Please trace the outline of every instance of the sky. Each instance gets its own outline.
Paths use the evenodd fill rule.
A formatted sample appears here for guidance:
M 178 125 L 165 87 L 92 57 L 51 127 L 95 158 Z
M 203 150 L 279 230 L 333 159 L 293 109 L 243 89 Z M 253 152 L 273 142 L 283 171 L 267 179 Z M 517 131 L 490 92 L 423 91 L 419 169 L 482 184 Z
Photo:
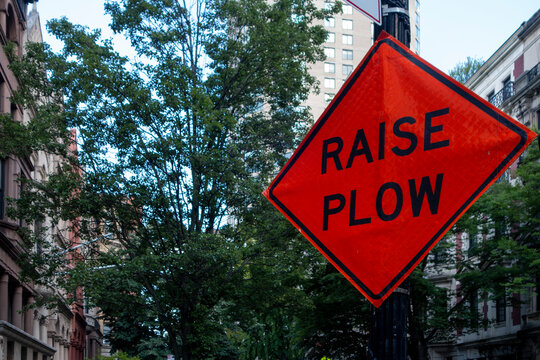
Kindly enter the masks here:
M 492 54 L 517 30 L 521 23 L 529 19 L 534 13 L 540 9 L 540 2 L 535 0 L 420 0 L 421 30 L 421 46 L 420 55 L 435 66 L 446 72 L 451 69 L 458 63 L 463 61 L 469 56 L 486 59 Z M 65 16 L 72 22 L 85 25 L 91 28 L 102 28 L 104 36 L 111 37 L 113 33 L 106 27 L 110 19 L 104 15 L 103 1 L 99 0 L 41 0 L 37 4 L 43 28 L 49 19 Z M 126 51 L 129 43 L 117 36 L 114 41 L 120 48 L 120 52 Z M 44 31 L 44 41 L 50 43 L 55 48 L 60 45 Z

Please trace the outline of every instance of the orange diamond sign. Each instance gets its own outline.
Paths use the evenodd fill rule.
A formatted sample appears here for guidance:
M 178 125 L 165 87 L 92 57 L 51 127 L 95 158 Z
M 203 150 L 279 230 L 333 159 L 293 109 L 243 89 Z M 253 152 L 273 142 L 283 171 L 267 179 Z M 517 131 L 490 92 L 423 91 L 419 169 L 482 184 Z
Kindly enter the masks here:
M 413 270 L 449 229 L 478 198 L 517 158 L 537 135 L 413 53 L 388 34 L 383 34 L 349 78 L 264 194 L 345 277 L 377 307 Z

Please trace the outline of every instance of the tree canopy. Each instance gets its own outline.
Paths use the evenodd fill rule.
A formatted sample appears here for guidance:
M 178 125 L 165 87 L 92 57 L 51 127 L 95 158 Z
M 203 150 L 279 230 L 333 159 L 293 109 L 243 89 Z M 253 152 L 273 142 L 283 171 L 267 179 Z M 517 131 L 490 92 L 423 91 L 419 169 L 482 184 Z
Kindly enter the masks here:
M 100 33 L 60 19 L 48 23 L 49 31 L 64 43 L 62 51 L 56 54 L 39 44 L 30 45 L 23 59 L 12 58 L 12 68 L 22 84 L 13 99 L 35 112 L 29 123 L 21 124 L 3 118 L 2 129 L 13 134 L 11 147 L 4 145 L 5 155 L 19 149 L 51 152 L 62 159 L 47 181 L 38 183 L 29 179 L 15 210 L 30 223 L 40 220 L 51 230 L 66 225 L 86 242 L 112 232 L 112 240 L 103 238 L 84 247 L 81 258 L 70 267 L 59 255 L 73 244 L 41 241 L 38 235 L 27 230 L 28 244 L 40 240 L 39 252 L 28 251 L 24 275 L 38 283 L 64 287 L 68 293 L 83 285 L 87 302 L 100 308 L 112 326 L 111 341 L 115 348 L 147 358 L 157 358 L 168 352 L 183 360 L 206 358 L 223 359 L 269 355 L 265 358 L 293 358 L 294 349 L 283 345 L 283 334 L 288 332 L 288 324 L 279 321 L 302 308 L 300 288 L 306 273 L 299 271 L 299 263 L 315 255 L 314 265 L 321 259 L 303 244 L 295 247 L 299 234 L 263 202 L 261 192 L 298 141 L 310 119 L 308 110 L 300 106 L 315 81 L 308 73 L 309 65 L 323 58 L 321 45 L 327 36 L 323 26 L 314 24 L 340 8 L 318 9 L 312 1 L 285 0 L 267 1 L 220 0 L 216 1 L 126 0 L 105 2 L 113 30 L 126 36 L 137 54 L 132 59 L 118 55 L 110 41 L 100 39 Z M 274 333 L 279 343 L 261 346 L 255 342 L 261 331 Z M 76 129 L 77 152 L 69 143 L 75 139 L 67 129 Z M 272 310 L 261 315 L 256 309 Z
M 482 58 L 476 58 L 468 56 L 466 60 L 457 64 L 454 68 L 450 70 L 448 74 L 455 79 L 461 83 L 465 83 L 485 62 Z

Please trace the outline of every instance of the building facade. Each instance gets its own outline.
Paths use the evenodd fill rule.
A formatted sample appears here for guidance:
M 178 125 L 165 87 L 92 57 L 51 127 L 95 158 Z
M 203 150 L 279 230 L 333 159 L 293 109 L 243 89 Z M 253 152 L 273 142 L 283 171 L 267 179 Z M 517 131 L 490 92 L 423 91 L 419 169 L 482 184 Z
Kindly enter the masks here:
M 34 302 L 37 292 L 32 284 L 20 283 L 18 275 L 20 269 L 15 261 L 22 251 L 21 240 L 16 230 L 25 225 L 21 220 L 9 218 L 6 213 L 7 199 L 18 197 L 20 190 L 19 178 L 30 178 L 36 171 L 32 159 L 9 156 L 0 160 L 0 359 L 51 359 L 57 352 L 58 344 L 67 339 L 70 316 L 69 309 L 61 309 L 54 320 L 44 311 L 32 309 L 23 310 Z M 15 47 L 15 52 L 21 55 L 28 33 L 28 26 L 32 26 L 32 20 L 27 14 L 28 2 L 21 0 L 1 0 L 0 5 L 0 41 L 2 46 L 12 42 Z M 10 96 L 18 87 L 17 80 L 8 68 L 9 60 L 2 47 L 0 47 L 0 111 L 11 115 L 14 121 L 24 121 L 29 112 L 10 102 Z
M 372 21 L 343 0 L 343 12 L 325 20 L 322 24 L 328 32 L 328 36 L 324 46 L 324 52 L 326 59 L 313 65 L 309 73 L 317 79 L 319 86 L 319 91 L 312 91 L 304 105 L 310 108 L 314 120 L 318 119 L 328 104 L 363 58 L 373 43 L 374 30 Z M 408 5 L 411 29 L 411 49 L 418 54 L 420 47 L 420 0 L 410 0 Z M 330 8 L 335 5 L 333 0 L 317 0 L 316 5 L 320 8 Z
M 496 300 L 481 299 L 477 296 L 471 303 L 475 305 L 482 320 L 487 321 L 489 325 L 474 332 L 464 331 L 455 334 L 455 338 L 449 342 L 431 344 L 429 352 L 432 360 L 501 359 L 540 359 L 540 301 L 537 288 L 511 296 L 517 301 L 513 304 L 508 304 L 504 299 Z M 530 128 L 538 129 L 540 116 L 540 10 L 519 27 L 465 84 L 473 91 Z M 455 270 L 450 269 L 433 275 L 433 279 L 438 285 L 446 288 L 453 293 L 459 293 L 459 284 L 453 277 Z M 465 234 L 458 234 L 455 239 L 455 256 L 466 256 L 469 249 L 473 247 L 478 240 Z M 513 173 L 518 165 L 518 159 L 500 179 L 513 181 Z
M 53 309 L 45 307 L 39 308 L 28 306 L 34 303 L 36 298 L 62 294 L 57 289 L 20 282 L 18 274 L 21 270 L 17 264 L 17 259 L 23 251 L 18 229 L 22 227 L 29 227 L 42 234 L 43 238 L 50 243 L 67 242 L 73 246 L 80 243 L 79 235 L 69 230 L 73 224 L 59 224 L 53 227 L 47 218 L 43 223 L 27 224 L 21 220 L 8 218 L 6 211 L 8 198 L 18 198 L 21 190 L 21 178 L 31 179 L 38 182 L 46 181 L 59 165 L 59 159 L 49 154 L 38 152 L 26 158 L 11 156 L 0 159 L 0 360 L 82 360 L 86 358 L 95 358 L 99 349 L 93 344 L 93 353 L 89 354 L 87 348 L 87 332 L 92 331 L 93 327 L 87 324 L 83 306 L 83 290 L 78 289 L 76 302 L 67 300 Z M 13 42 L 16 54 L 22 56 L 26 42 L 42 42 L 41 26 L 36 4 L 29 0 L 0 0 L 0 41 L 2 46 Z M 33 115 L 32 110 L 22 108 L 10 102 L 10 97 L 18 87 L 18 81 L 9 69 L 9 59 L 1 46 L 0 49 L 0 110 L 11 115 L 13 121 L 28 123 Z M 72 252 L 67 252 L 68 259 L 76 259 Z M 36 247 L 33 251 L 41 251 Z

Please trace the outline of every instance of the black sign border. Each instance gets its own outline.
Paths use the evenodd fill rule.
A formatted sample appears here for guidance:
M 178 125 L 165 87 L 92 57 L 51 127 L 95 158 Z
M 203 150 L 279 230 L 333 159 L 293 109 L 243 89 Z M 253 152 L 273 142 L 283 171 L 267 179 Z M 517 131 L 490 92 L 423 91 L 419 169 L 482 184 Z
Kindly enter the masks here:
M 301 145 L 270 187 L 269 196 L 282 211 L 301 228 L 303 232 L 311 238 L 324 253 L 328 257 L 359 287 L 370 297 L 375 300 L 383 298 L 393 287 L 429 249 L 433 244 L 468 206 L 472 204 L 473 200 L 484 191 L 490 182 L 494 180 L 501 170 L 506 167 L 513 158 L 525 145 L 527 141 L 527 135 L 526 131 L 504 117 L 491 107 L 440 73 L 423 61 L 397 44 L 395 39 L 388 37 L 378 41 L 366 56 L 360 65 L 351 76 L 349 80 L 320 120 L 315 125 Z M 373 56 L 383 44 L 388 45 L 421 69 L 478 108 L 489 116 L 520 136 L 520 142 L 504 159 L 486 179 L 480 186 L 435 234 L 407 265 L 400 271 L 380 293 L 375 294 L 326 247 L 273 193 L 275 189 L 305 150 L 348 92 L 370 61 Z

